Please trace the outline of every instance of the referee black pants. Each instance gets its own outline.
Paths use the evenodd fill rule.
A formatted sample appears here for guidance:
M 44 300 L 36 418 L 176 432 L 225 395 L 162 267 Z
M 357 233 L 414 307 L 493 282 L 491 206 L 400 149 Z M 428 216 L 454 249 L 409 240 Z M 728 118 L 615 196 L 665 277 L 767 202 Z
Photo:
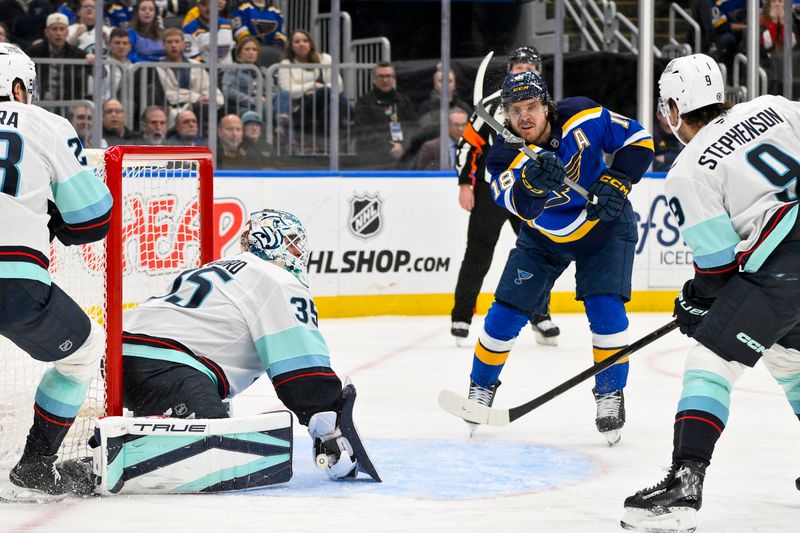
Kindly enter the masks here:
M 494 203 L 489 184 L 482 180 L 476 180 L 474 187 L 474 208 L 470 213 L 465 254 L 459 272 L 455 293 L 455 304 L 451 314 L 452 321 L 470 323 L 475 310 L 476 301 L 486 274 L 490 268 L 496 244 L 503 225 L 508 219 L 515 234 L 519 233 L 521 220 L 510 212 Z

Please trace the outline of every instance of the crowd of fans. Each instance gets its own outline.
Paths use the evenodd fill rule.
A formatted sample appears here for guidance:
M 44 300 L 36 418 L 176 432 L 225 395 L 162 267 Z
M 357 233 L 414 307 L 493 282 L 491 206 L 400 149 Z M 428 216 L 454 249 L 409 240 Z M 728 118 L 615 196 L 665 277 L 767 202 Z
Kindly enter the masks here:
M 277 156 L 327 154 L 332 84 L 331 56 L 319 50 L 310 32 L 300 28 L 286 35 L 282 13 L 268 0 L 218 1 L 217 59 L 220 66 L 219 87 L 212 87 L 208 76 L 210 0 L 115 0 L 104 4 L 101 51 L 95 49 L 96 2 L 89 0 L 59 2 L 0 0 L 0 39 L 17 43 L 37 62 L 43 105 L 62 110 L 70 117 L 85 144 L 103 147 L 124 143 L 169 144 L 205 144 L 211 121 L 217 123 L 220 168 L 269 168 Z M 381 63 L 371 71 L 372 91 L 351 101 L 339 94 L 340 152 L 355 155 L 361 168 L 430 168 L 439 164 L 431 162 L 431 141 L 439 136 L 439 101 L 442 73 L 437 67 L 428 99 L 418 105 L 397 91 L 395 70 L 390 63 Z M 103 57 L 102 109 L 103 137 L 98 142 L 91 138 L 93 114 L 93 64 L 97 56 Z M 450 106 L 471 114 L 471 107 L 457 97 L 455 73 L 450 70 Z M 133 90 L 128 93 L 122 90 L 127 73 L 132 73 Z M 214 97 L 218 112 L 209 116 L 210 99 Z M 275 77 L 271 80 L 267 68 L 278 63 Z M 314 146 L 310 153 L 297 147 Z

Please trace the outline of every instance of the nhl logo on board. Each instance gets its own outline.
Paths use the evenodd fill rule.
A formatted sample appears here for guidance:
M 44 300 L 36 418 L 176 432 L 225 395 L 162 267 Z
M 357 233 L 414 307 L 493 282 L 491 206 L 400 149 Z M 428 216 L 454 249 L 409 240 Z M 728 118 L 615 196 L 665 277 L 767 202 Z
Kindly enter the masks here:
M 59 349 L 63 352 L 66 352 L 72 348 L 73 344 L 71 340 L 67 339 L 59 345 Z
M 377 194 L 355 194 L 350 200 L 350 213 L 348 227 L 354 236 L 365 240 L 369 239 L 379 234 L 382 228 L 382 206 L 383 202 Z

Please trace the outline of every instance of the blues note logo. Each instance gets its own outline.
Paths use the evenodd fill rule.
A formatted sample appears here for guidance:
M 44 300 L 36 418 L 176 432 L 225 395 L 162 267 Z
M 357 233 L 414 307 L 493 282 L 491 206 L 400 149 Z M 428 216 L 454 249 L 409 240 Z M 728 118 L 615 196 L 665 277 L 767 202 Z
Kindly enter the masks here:
M 532 278 L 534 274 L 518 269 L 517 272 L 517 278 L 513 281 L 517 285 L 522 285 L 523 282 Z

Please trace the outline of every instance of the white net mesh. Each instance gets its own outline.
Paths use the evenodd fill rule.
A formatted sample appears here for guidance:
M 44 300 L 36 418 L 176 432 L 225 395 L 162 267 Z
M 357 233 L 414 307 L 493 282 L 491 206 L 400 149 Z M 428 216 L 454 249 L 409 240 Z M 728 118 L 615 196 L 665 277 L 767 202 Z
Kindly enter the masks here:
M 157 160 L 141 157 L 123 159 L 122 184 L 122 227 L 111 228 L 121 236 L 123 253 L 121 278 L 123 308 L 134 306 L 150 296 L 165 292 L 177 272 L 201 265 L 201 242 L 199 208 L 199 161 L 176 158 L 163 159 L 166 148 L 162 148 Z M 34 394 L 39 381 L 48 365 L 35 361 L 5 338 L 0 337 L 0 467 L 8 468 L 15 462 L 21 452 L 32 421 Z M 112 272 L 106 280 L 107 240 L 82 246 L 64 247 L 56 240 L 51 247 L 51 273 L 53 280 L 83 308 L 91 318 L 101 324 L 108 324 L 107 287 L 116 283 L 119 276 Z M 62 459 L 88 455 L 86 442 L 92 431 L 91 418 L 106 415 L 106 374 L 105 359 L 74 424 L 64 442 L 60 454 Z M 119 175 L 106 177 L 103 151 L 87 150 L 94 172 L 103 179 L 120 179 Z M 121 339 L 110 335 L 106 343 L 121 343 Z M 203 246 L 210 245 L 211 235 L 205 236 Z

